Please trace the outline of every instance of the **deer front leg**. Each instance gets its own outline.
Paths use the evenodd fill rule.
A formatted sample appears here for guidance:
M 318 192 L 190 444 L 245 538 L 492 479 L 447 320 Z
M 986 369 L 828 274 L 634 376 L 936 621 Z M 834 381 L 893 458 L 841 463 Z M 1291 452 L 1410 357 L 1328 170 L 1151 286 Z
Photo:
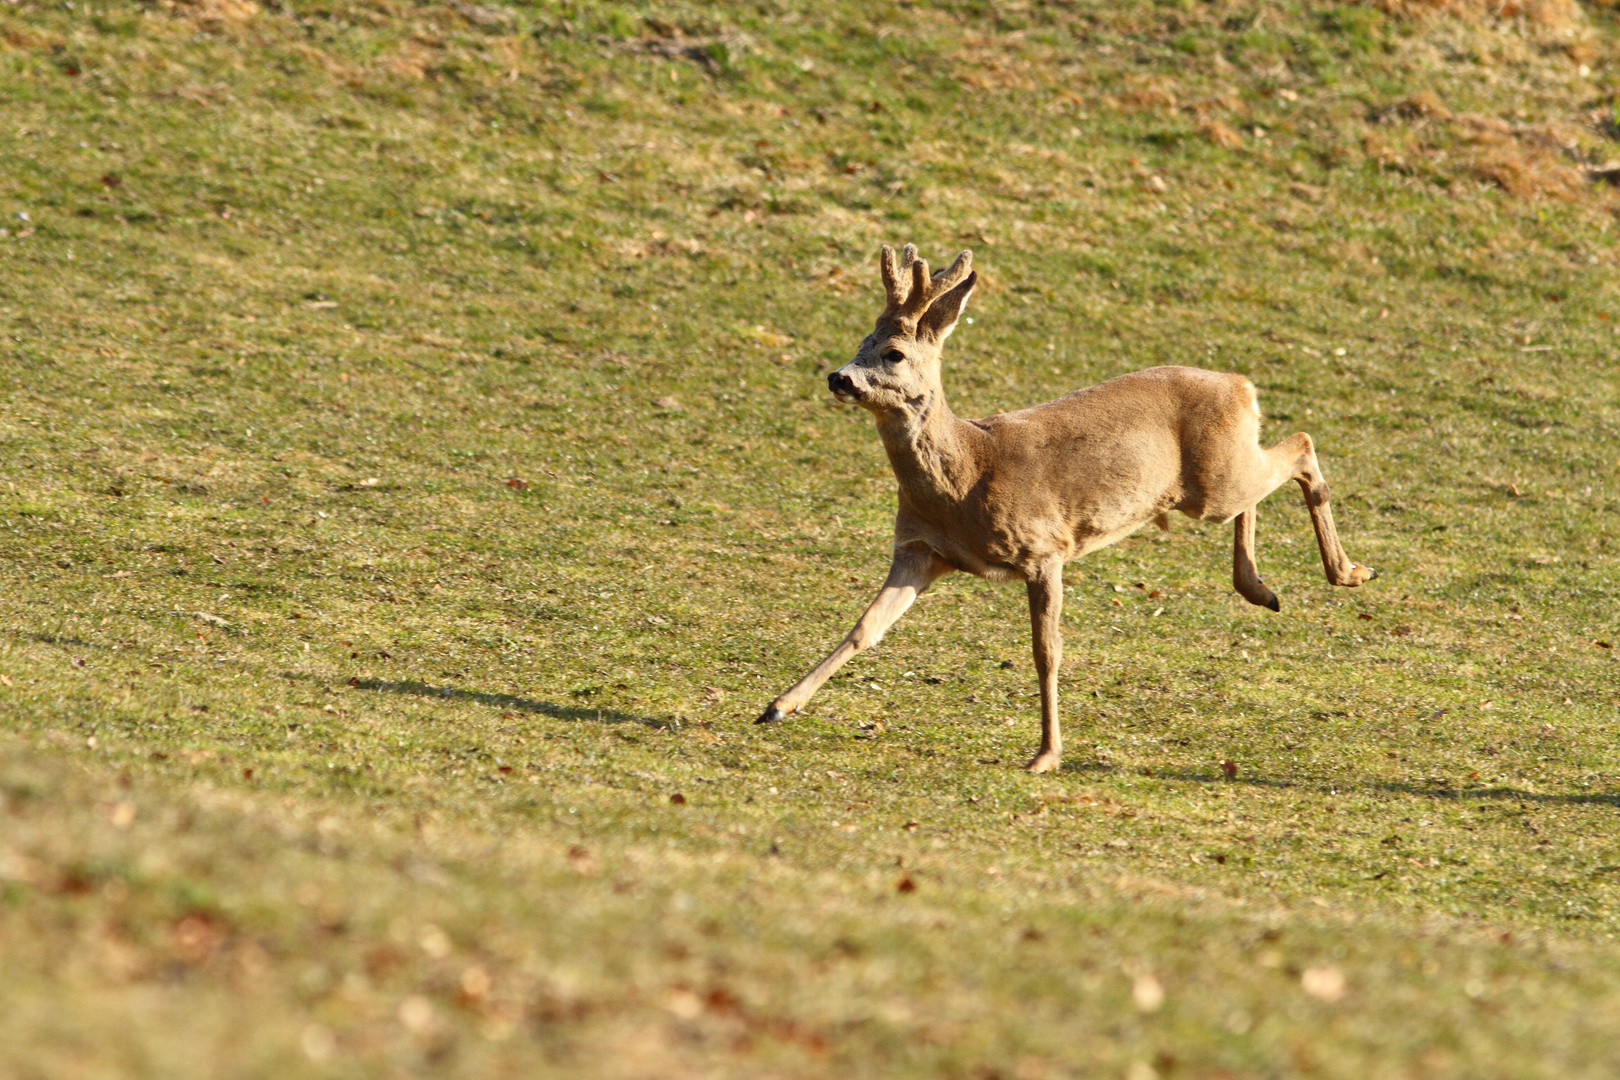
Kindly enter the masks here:
M 780 721 L 803 707 L 820 687 L 851 657 L 877 643 L 886 632 L 934 580 L 953 569 L 932 551 L 908 548 L 897 551 L 887 578 L 880 592 L 839 646 L 801 680 L 770 704 L 755 722 L 760 724 Z
M 1233 581 L 1235 590 L 1251 603 L 1280 612 L 1280 604 L 1275 594 L 1258 575 L 1255 559 L 1255 523 L 1257 515 L 1257 507 L 1252 507 L 1234 518 Z
M 1027 586 L 1033 635 L 1033 653 L 1040 690 L 1042 727 L 1040 749 L 1026 767 L 1031 774 L 1039 774 L 1056 770 L 1061 766 L 1062 746 L 1059 716 L 1058 679 L 1062 656 L 1061 624 L 1060 619 L 1063 593 L 1061 561 L 1053 561 L 1029 579 Z

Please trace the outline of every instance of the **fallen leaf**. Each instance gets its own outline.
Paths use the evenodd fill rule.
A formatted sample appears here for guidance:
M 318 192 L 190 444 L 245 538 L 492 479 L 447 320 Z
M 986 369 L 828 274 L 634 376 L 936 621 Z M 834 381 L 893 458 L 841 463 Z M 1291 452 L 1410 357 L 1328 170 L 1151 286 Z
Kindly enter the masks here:
M 176 922 L 171 930 L 171 943 L 176 953 L 185 960 L 196 964 L 204 961 L 224 944 L 228 934 L 227 928 L 218 918 L 199 913 L 185 916 Z
M 680 793 L 670 794 L 669 801 L 672 805 L 685 805 L 687 801 L 684 795 Z
M 471 1002 L 476 1002 L 484 998 L 491 990 L 493 981 L 485 968 L 475 964 L 465 969 L 460 978 L 460 986 L 463 998 Z
M 1230 760 L 1223 760 L 1220 765 L 1222 772 L 1226 779 L 1230 780 L 1235 779 L 1238 769 L 1236 763 Z
M 896 888 L 899 893 L 906 894 L 914 892 L 917 887 L 912 878 L 906 873 L 899 881 Z
M 662 396 L 653 400 L 653 405 L 658 408 L 672 411 L 676 411 L 682 408 L 681 403 L 675 398 L 671 396 Z
M 1229 149 L 1242 148 L 1243 142 L 1240 134 L 1227 125 L 1218 121 L 1213 121 L 1201 126 L 1200 131 L 1206 139 L 1218 146 Z
M 517 490 L 526 490 L 530 485 L 528 482 L 516 477 L 506 479 L 505 483 L 507 487 Z

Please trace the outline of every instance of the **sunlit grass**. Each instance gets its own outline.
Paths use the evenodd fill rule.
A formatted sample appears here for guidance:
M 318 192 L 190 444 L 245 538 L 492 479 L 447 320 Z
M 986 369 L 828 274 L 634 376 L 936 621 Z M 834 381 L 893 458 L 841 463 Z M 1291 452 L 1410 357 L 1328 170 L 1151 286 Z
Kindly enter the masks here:
M 1614 30 L 1597 11 L 1570 25 L 1400 20 L 1357 8 L 852 6 L 474 8 L 16 5 L 0 16 L 0 252 L 0 555 L 8 587 L 0 597 L 0 1062 L 20 1075 L 1092 1076 L 1604 1076 L 1615 1071 L 1615 807 L 1617 414 L 1613 194 L 1580 172 L 1607 159 Z M 845 633 L 887 568 L 894 484 L 867 415 L 827 400 L 824 373 L 850 353 L 880 307 L 876 245 L 911 240 L 935 261 L 971 246 L 984 283 L 946 354 L 946 388 L 963 416 L 1020 407 L 1157 362 L 1243 371 L 1260 387 L 1268 440 L 1306 429 L 1317 441 L 1348 551 L 1382 576 L 1351 594 L 1324 584 L 1305 510 L 1290 487 L 1261 508 L 1259 562 L 1283 613 L 1251 608 L 1230 591 L 1230 530 L 1177 520 L 1068 568 L 1063 773 L 1024 776 L 1039 724 L 1022 589 L 949 577 L 787 726 L 748 723 Z

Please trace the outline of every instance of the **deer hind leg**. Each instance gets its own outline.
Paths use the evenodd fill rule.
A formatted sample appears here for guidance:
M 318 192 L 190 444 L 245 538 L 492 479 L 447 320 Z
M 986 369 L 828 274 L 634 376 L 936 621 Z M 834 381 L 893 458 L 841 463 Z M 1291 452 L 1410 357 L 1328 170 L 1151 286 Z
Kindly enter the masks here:
M 846 637 L 821 663 L 768 706 L 755 722 L 760 724 L 781 721 L 804 706 L 820 687 L 850 658 L 877 643 L 889 629 L 933 581 L 954 569 L 932 552 L 908 549 L 897 552 L 883 587 Z
M 1266 452 L 1276 468 L 1288 470 L 1278 477 L 1278 484 L 1289 478 L 1300 484 L 1313 523 L 1327 580 L 1332 584 L 1347 587 L 1356 587 L 1377 576 L 1376 570 L 1353 562 L 1345 552 L 1339 539 L 1331 511 L 1328 486 L 1319 466 L 1311 437 L 1305 433 L 1297 433 Z
M 1236 591 L 1251 603 L 1267 608 L 1274 612 L 1280 611 L 1280 604 L 1276 595 L 1259 577 L 1255 560 L 1255 525 L 1258 507 L 1252 507 L 1234 518 L 1233 583 Z

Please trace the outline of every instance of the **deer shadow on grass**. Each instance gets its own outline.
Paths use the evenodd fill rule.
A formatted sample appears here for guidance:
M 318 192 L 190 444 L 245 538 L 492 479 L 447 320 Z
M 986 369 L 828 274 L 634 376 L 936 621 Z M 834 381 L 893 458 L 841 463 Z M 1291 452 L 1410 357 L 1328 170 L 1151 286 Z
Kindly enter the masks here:
M 1302 782 L 1251 775 L 1227 779 L 1215 772 L 1200 770 L 1155 770 L 1151 773 L 1155 778 L 1213 785 L 1220 784 L 1245 785 L 1253 788 L 1288 789 L 1328 796 L 1370 791 L 1448 801 L 1460 804 L 1470 802 L 1486 803 L 1511 802 L 1550 805 L 1590 805 L 1620 808 L 1620 792 L 1566 793 L 1539 793 L 1506 786 L 1463 788 L 1417 784 L 1397 781 L 1345 782 Z
M 465 690 L 410 680 L 394 681 L 371 679 L 355 679 L 348 684 L 355 689 L 414 696 L 438 700 L 469 702 L 494 708 L 573 721 L 590 721 L 608 724 L 633 724 L 654 729 L 667 730 L 677 728 L 676 722 L 608 709 L 596 709 L 568 706 L 512 695 Z

